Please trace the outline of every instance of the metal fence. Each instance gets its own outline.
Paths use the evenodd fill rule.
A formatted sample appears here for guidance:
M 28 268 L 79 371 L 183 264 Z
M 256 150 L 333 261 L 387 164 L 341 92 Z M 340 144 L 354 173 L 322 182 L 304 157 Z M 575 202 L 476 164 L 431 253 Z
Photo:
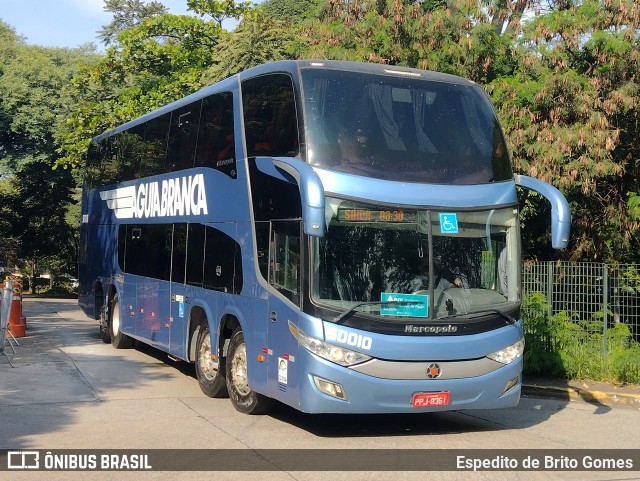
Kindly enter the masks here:
M 598 331 L 606 336 L 606 330 L 617 323 L 623 323 L 627 325 L 634 339 L 640 342 L 640 264 L 632 264 L 610 265 L 598 263 L 544 262 L 525 262 L 523 273 L 523 290 L 525 295 L 537 292 L 544 294 L 549 306 L 547 315 L 553 315 L 561 311 L 567 312 L 573 319 L 582 321 L 585 325 L 590 326 L 589 330 Z

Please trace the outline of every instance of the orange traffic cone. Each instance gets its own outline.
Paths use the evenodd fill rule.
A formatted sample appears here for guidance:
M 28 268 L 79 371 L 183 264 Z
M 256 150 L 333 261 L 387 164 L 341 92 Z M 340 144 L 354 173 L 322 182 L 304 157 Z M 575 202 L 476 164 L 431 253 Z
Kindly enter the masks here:
M 14 337 L 24 337 L 26 334 L 26 317 L 22 315 L 22 297 L 19 291 L 14 296 L 11 304 L 11 308 L 8 327 Z M 5 337 L 11 337 L 8 332 Z

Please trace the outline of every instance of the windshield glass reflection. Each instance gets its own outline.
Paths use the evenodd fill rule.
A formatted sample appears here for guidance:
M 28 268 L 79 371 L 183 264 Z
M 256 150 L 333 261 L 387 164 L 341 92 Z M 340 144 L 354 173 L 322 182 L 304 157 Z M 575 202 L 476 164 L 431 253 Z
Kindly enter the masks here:
M 447 212 L 404 210 L 393 210 L 345 201 L 329 201 L 333 213 L 326 236 L 315 240 L 313 256 L 314 261 L 313 298 L 319 303 L 342 309 L 349 309 L 360 303 L 356 310 L 388 319 L 417 318 L 438 318 L 463 315 L 489 309 L 509 310 L 520 298 L 518 235 L 518 222 L 513 208 L 476 212 Z
M 305 123 L 308 137 L 307 158 L 312 165 L 353 174 L 391 180 L 446 184 L 476 184 L 511 179 L 512 173 L 509 158 L 501 129 L 491 105 L 481 88 L 475 85 L 430 81 L 424 79 L 317 69 L 304 69 L 302 75 L 305 98 Z

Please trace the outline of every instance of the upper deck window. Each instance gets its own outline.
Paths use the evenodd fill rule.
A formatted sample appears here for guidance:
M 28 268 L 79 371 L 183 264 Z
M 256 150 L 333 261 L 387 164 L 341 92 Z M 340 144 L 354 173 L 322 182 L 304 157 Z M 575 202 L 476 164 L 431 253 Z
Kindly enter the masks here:
M 292 81 L 290 76 L 285 74 L 271 74 L 248 79 L 242 82 L 242 88 L 245 132 L 247 152 L 247 157 L 264 156 L 296 156 L 299 152 L 299 145 L 295 99 Z
M 411 78 L 337 71 L 305 69 L 302 73 L 305 101 L 305 122 L 308 139 L 307 159 L 312 164 L 323 168 L 390 180 L 447 184 L 474 184 L 505 180 L 512 177 L 510 161 L 502 132 L 493 110 L 486 96 L 479 87 Z

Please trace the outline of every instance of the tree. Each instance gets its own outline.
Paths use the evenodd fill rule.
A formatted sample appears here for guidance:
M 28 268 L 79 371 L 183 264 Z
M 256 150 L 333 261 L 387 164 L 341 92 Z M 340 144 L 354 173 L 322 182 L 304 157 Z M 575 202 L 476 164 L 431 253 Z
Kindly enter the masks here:
M 493 0 L 489 1 L 437 0 L 418 2 L 398 0 L 362 0 L 351 2 L 327 0 L 319 11 L 318 19 L 308 21 L 303 30 L 303 38 L 296 44 L 296 54 L 301 57 L 345 59 L 404 65 L 461 75 L 481 83 L 492 97 L 512 149 L 515 170 L 550 182 L 563 191 L 571 202 L 574 219 L 571 248 L 554 255 L 575 260 L 638 261 L 640 253 L 638 203 L 638 180 L 640 176 L 638 126 L 640 42 L 638 36 L 640 17 L 640 4 L 631 0 L 559 0 L 550 2 Z M 548 214 L 548 205 L 530 195 L 522 215 L 529 224 L 524 233 L 530 256 L 553 254 L 547 250 L 548 236 L 541 235 L 540 213 Z
M 317 2 L 313 0 L 265 0 L 262 4 L 263 11 L 265 17 L 270 19 L 298 23 L 314 15 L 317 6 Z
M 21 44 L 22 46 L 23 41 L 10 26 L 0 20 L 0 80 L 8 68 L 13 61 Z M 0 158 L 5 158 L 9 155 L 9 151 L 13 149 L 16 144 L 15 137 L 11 127 L 12 119 L 11 110 L 5 103 L 0 95 Z M 0 173 L 4 172 L 0 164 Z
M 49 48 L 24 45 L 18 40 L 4 48 L 10 53 L 3 55 L 3 63 L 0 78 L 0 121 L 3 127 L 0 133 L 0 150 L 3 154 L 2 163 L 4 172 L 15 170 L 22 163 L 35 159 L 50 158 L 56 155 L 53 137 L 57 123 L 64 117 L 70 105 L 70 100 L 65 94 L 65 88 L 80 65 L 85 65 L 93 61 L 95 55 L 90 47 L 75 49 Z
M 210 54 L 223 32 L 217 24 L 192 16 L 166 14 L 146 19 L 136 26 L 117 35 L 115 43 L 98 63 L 81 69 L 71 82 L 70 93 L 74 100 L 75 108 L 65 123 L 58 129 L 57 140 L 62 156 L 57 165 L 78 169 L 82 164 L 91 138 L 96 135 L 202 88 L 201 75 L 215 60 Z
M 285 21 L 266 17 L 261 8 L 257 8 L 240 23 L 236 30 L 222 37 L 212 53 L 213 57 L 217 59 L 217 63 L 213 65 L 203 74 L 203 83 L 213 83 L 257 65 L 273 61 L 290 58 L 289 48 L 295 37 L 295 30 L 291 28 L 291 24 Z
M 0 202 L 4 209 L 3 217 L 9 221 L 10 225 L 4 235 L 14 240 L 18 257 L 27 261 L 30 269 L 32 280 L 31 286 L 35 286 L 35 280 L 39 260 L 49 257 L 51 262 L 58 266 L 59 271 L 76 271 L 78 237 L 75 228 L 66 221 L 67 207 L 73 203 L 72 192 L 75 182 L 70 171 L 63 169 L 53 169 L 53 161 L 39 160 L 21 165 L 10 181 L 11 190 L 0 197 Z
M 210 16 L 220 29 L 224 20 L 232 18 L 239 20 L 252 8 L 250 0 L 245 0 L 241 2 L 237 2 L 234 0 L 187 0 L 188 9 L 202 16 Z
M 423 2 L 403 0 L 363 0 L 352 2 L 343 2 L 339 0 L 328 0 L 319 6 L 317 19 L 307 21 L 295 50 L 296 55 L 306 58 L 324 58 L 375 62 L 434 70 L 460 75 L 485 84 L 514 68 L 508 52 L 512 36 L 511 31 L 498 34 L 487 17 L 480 2 L 427 0 Z M 510 10 L 506 9 L 504 13 L 496 11 L 495 16 L 507 18 Z
M 638 234 L 639 219 L 633 215 L 633 195 L 630 199 L 627 193 L 638 191 L 640 148 L 637 144 L 640 97 L 640 85 L 638 77 L 640 57 L 640 4 L 625 0 L 607 1 L 587 0 L 558 2 L 556 7 L 527 23 L 522 36 L 512 50 L 517 67 L 511 75 L 502 77 L 489 87 L 510 140 L 516 169 L 552 183 L 561 188 L 570 200 L 574 217 L 571 248 L 564 256 L 576 260 L 596 260 L 610 262 L 637 262 L 640 245 Z
M 118 34 L 124 31 L 135 27 L 145 20 L 157 16 L 165 14 L 169 11 L 162 3 L 155 1 L 146 4 L 141 0 L 105 0 L 105 4 L 103 10 L 113 14 L 113 20 L 98 32 L 98 37 L 102 39 L 103 43 L 107 46 L 114 42 Z
M 43 255 L 49 255 L 70 270 L 75 270 L 74 246 L 76 242 L 74 225 L 78 225 L 79 219 L 69 219 L 64 216 L 74 200 L 68 195 L 74 181 L 69 171 L 54 171 L 53 167 L 58 156 L 54 142 L 54 133 L 58 124 L 64 120 L 71 106 L 65 88 L 80 65 L 89 65 L 96 57 L 92 47 L 73 49 L 47 48 L 27 45 L 11 28 L 0 22 L 0 147 L 2 187 L 0 191 L 1 216 L 0 231 L 2 257 L 9 259 L 13 265 L 26 258 L 34 262 Z

